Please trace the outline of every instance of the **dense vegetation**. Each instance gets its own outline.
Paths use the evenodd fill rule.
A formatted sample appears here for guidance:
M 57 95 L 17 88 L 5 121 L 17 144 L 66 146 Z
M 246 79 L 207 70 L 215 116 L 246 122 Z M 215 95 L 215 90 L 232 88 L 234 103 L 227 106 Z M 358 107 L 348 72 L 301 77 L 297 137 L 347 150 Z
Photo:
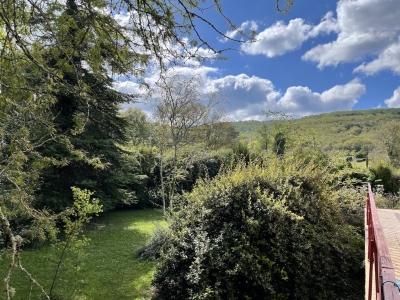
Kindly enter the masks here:
M 212 130 L 218 123 L 206 124 L 189 129 L 186 140 L 176 154 L 170 141 L 166 137 L 162 161 L 159 141 L 153 138 L 165 125 L 150 121 L 144 113 L 137 109 L 129 109 L 115 116 L 125 123 L 125 141 L 115 141 L 115 149 L 121 153 L 120 162 L 129 163 L 124 167 L 132 175 L 125 186 L 125 192 L 134 195 L 135 203 L 126 203 L 124 198 L 117 198 L 127 209 L 162 207 L 161 175 L 164 180 L 164 191 L 167 202 L 173 188 L 175 203 L 172 211 L 167 209 L 168 229 L 158 230 L 147 246 L 140 251 L 142 260 L 160 260 L 153 280 L 154 290 L 147 290 L 146 295 L 159 299 L 193 299 L 197 297 L 208 297 L 212 299 L 270 298 L 285 299 L 333 299 L 345 295 L 346 300 L 362 298 L 364 271 L 361 264 L 364 258 L 363 215 L 364 191 L 360 183 L 370 180 L 377 186 L 384 184 L 377 197 L 378 203 L 387 207 L 397 207 L 398 180 L 396 166 L 392 164 L 388 152 L 379 162 L 370 161 L 370 168 L 365 168 L 365 162 L 345 161 L 353 151 L 335 153 L 324 149 L 314 133 L 300 127 L 301 121 L 284 120 L 270 124 L 264 128 L 270 138 L 266 151 L 262 146 L 264 141 L 259 129 L 255 136 L 258 145 L 240 135 Z M 76 235 L 72 252 L 86 257 L 87 245 Z M 225 142 L 210 144 L 202 141 L 200 137 L 211 130 L 215 140 Z M 51 295 L 64 296 L 64 286 L 59 280 Z M 25 238 L 29 238 L 15 221 L 11 226 Z M 52 190 L 55 195 L 64 188 L 54 181 Z M 75 170 L 76 178 L 86 173 L 85 167 Z M 70 263 L 67 255 L 60 259 L 65 268 Z M 87 275 L 77 273 L 73 276 L 77 280 Z M 94 188 L 95 196 L 104 201 L 100 193 Z M 131 259 L 135 260 L 135 248 L 131 248 Z M 84 293 L 77 284 L 74 293 Z M 47 206 L 55 210 L 60 208 L 47 202 Z M 46 168 L 44 174 L 57 174 Z M 17 289 L 22 293 L 26 290 L 17 284 Z M 62 249 L 67 244 L 59 244 L 55 249 Z M 91 203 L 89 199 L 82 207 Z M 55 276 L 63 278 L 61 272 Z
M 228 123 L 217 106 L 222 96 L 218 90 L 204 92 L 197 76 L 189 76 L 173 67 L 195 60 L 195 65 L 207 58 L 201 53 L 213 53 L 218 60 L 220 51 L 211 47 L 193 26 L 199 22 L 209 26 L 224 38 L 231 39 L 202 16 L 201 1 L 128 1 L 68 0 L 64 3 L 52 0 L 9 1 L 0 6 L 0 237 L 5 297 L 56 299 L 83 298 L 123 298 L 124 292 L 135 297 L 126 286 L 133 285 L 140 289 L 137 276 L 129 268 L 140 268 L 135 259 L 160 259 L 151 290 L 147 285 L 143 297 L 178 299 L 274 298 L 281 299 L 359 299 L 363 283 L 363 213 L 359 188 L 369 179 L 381 193 L 381 204 L 392 207 L 398 206 L 398 169 L 400 165 L 400 124 L 397 109 L 361 111 L 326 114 L 294 120 L 274 111 L 266 114 L 268 121 Z M 141 216 L 154 221 L 152 213 L 131 212 L 139 208 L 160 208 L 168 226 L 158 230 L 148 244 L 137 253 L 149 233 L 131 232 L 132 225 L 123 218 L 121 228 L 111 222 L 91 232 L 84 231 L 93 216 L 122 207 L 138 222 Z M 146 71 L 159 72 L 159 79 L 141 95 L 131 95 L 114 91 L 115 78 L 131 78 L 141 84 Z M 155 111 L 152 121 L 139 109 L 120 110 L 121 104 L 137 101 L 152 98 Z M 114 273 L 103 264 L 103 257 L 121 251 L 113 263 Z M 155 262 L 149 262 L 144 275 L 149 283 Z M 215 8 L 234 30 L 234 25 L 223 15 L 219 1 L 214 0 Z M 38 255 L 45 266 L 30 264 Z M 84 287 L 86 281 L 97 282 L 87 291 Z M 97 264 L 85 273 L 85 264 Z M 195 34 L 191 40 L 185 39 L 193 29 Z M 251 39 L 253 33 L 241 32 L 245 37 Z M 122 15 L 130 20 L 126 24 L 119 19 Z M 138 239 L 131 241 L 127 236 L 136 234 Z M 85 236 L 93 236 L 93 245 Z M 102 231 L 107 236 L 97 238 Z M 288 8 L 294 1 L 286 1 Z
M 154 283 L 157 289 L 157 299 L 361 299 L 364 293 L 364 261 L 363 216 L 363 196 L 349 193 L 346 189 L 336 189 L 342 180 L 333 171 L 329 161 L 298 161 L 288 157 L 284 159 L 272 159 L 264 164 L 251 163 L 248 167 L 241 165 L 214 180 L 202 182 L 183 201 L 171 220 L 167 240 L 162 248 L 161 264 L 156 273 Z M 349 224 L 349 214 L 353 214 L 357 217 Z M 351 210 L 348 203 L 344 203 L 344 198 L 351 199 Z
M 400 109 L 394 108 L 389 109 L 378 109 L 349 111 L 326 113 L 318 115 L 304 117 L 299 119 L 293 120 L 302 130 L 308 131 L 313 130 L 318 140 L 326 151 L 336 150 L 338 149 L 342 150 L 359 151 L 364 148 L 368 149 L 375 147 L 380 140 L 379 136 L 382 131 L 388 131 L 387 124 L 391 121 L 399 121 Z M 243 133 L 250 139 L 258 139 L 258 135 L 257 131 L 262 127 L 263 121 L 241 121 L 232 123 L 237 131 Z

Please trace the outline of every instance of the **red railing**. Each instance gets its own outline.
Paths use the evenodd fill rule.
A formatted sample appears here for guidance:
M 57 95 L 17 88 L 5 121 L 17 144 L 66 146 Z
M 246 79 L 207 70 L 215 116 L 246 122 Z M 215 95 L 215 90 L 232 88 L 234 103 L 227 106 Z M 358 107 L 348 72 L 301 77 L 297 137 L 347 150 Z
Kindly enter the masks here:
M 387 247 L 385 238 L 379 219 L 373 195 L 370 184 L 368 184 L 368 194 L 366 206 L 366 223 L 368 227 L 368 249 L 369 271 L 368 294 L 368 300 L 372 300 L 372 279 L 374 274 L 375 280 L 376 300 L 399 300 L 399 291 L 396 282 L 393 264 Z

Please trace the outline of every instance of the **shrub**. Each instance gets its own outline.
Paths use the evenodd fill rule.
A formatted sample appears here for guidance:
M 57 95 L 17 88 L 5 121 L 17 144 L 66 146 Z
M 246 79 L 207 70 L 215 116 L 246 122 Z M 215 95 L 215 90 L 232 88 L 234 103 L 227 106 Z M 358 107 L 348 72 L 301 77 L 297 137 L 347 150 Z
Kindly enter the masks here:
M 368 151 L 366 149 L 362 149 L 360 150 L 355 153 L 355 157 L 358 159 L 363 159 L 365 160 L 368 155 Z
M 379 208 L 384 209 L 399 209 L 400 207 L 400 198 L 398 194 L 392 194 L 388 193 L 390 194 L 376 194 L 375 197 L 376 206 Z
M 233 150 L 235 159 L 235 162 L 242 161 L 242 160 L 246 162 L 247 163 L 249 163 L 252 158 L 252 156 L 249 148 L 247 144 L 243 141 L 239 140 L 236 144 Z
M 187 197 L 170 221 L 169 238 L 162 248 L 161 263 L 156 271 L 153 283 L 157 290 L 156 299 L 362 299 L 364 292 L 364 262 L 363 211 L 359 211 L 357 218 L 353 218 L 353 226 L 347 223 L 348 204 L 341 198 L 346 194 L 335 185 L 336 179 L 328 167 L 321 167 L 313 162 L 296 163 L 287 158 L 270 161 L 268 167 L 251 164 L 247 167 L 240 166 L 229 174 L 220 175 L 214 180 L 199 184 Z
M 216 151 L 201 151 L 193 152 L 189 151 L 186 153 L 182 154 L 178 160 L 178 169 L 181 171 L 180 176 L 176 181 L 175 186 L 175 191 L 176 195 L 191 191 L 199 179 L 213 178 L 219 173 L 221 168 L 224 169 L 229 168 L 232 163 L 233 157 L 233 153 L 232 149 L 227 149 L 223 148 Z M 147 194 L 148 202 L 156 203 L 161 203 L 161 194 L 159 189 L 161 185 L 160 172 L 160 168 L 158 160 L 147 181 L 147 187 L 145 191 Z M 164 179 L 166 182 L 173 169 L 173 156 L 167 156 L 164 160 Z M 165 187 L 169 188 L 168 183 Z
M 168 234 L 166 230 L 162 227 L 158 227 L 154 232 L 149 242 L 138 250 L 137 252 L 137 256 L 141 259 L 146 260 L 154 260 L 159 258 L 160 256 L 161 247 L 164 245 L 168 238 Z
M 374 192 L 374 196 L 375 202 L 377 207 L 383 209 L 399 209 L 400 207 L 400 197 L 399 193 L 394 194 L 392 193 L 386 193 L 385 194 L 383 185 L 375 185 Z
M 392 173 L 392 171 L 389 167 L 382 165 L 384 164 L 380 164 L 376 167 L 370 169 L 373 174 L 374 172 L 375 178 L 374 177 L 375 180 L 378 184 L 382 184 L 384 188 L 384 192 L 387 193 L 397 193 L 399 190 L 399 183 L 400 177 Z M 374 181 L 374 186 L 376 186 L 376 184 Z

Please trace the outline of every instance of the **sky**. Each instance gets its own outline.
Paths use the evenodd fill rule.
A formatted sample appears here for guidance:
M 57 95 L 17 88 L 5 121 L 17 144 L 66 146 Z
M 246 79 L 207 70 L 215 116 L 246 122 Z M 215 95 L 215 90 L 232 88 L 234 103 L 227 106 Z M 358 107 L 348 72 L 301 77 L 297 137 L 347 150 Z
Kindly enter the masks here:
M 230 121 L 249 120 L 263 120 L 262 111 L 279 111 L 297 118 L 304 116 L 336 111 L 396 107 L 400 107 L 400 0 L 343 0 L 339 1 L 323 0 L 296 0 L 287 15 L 275 11 L 275 0 L 222 0 L 223 12 L 239 27 L 244 30 L 256 30 L 255 43 L 239 43 L 226 40 L 205 25 L 199 24 L 199 30 L 215 49 L 234 48 L 223 53 L 227 61 L 208 61 L 203 64 L 192 63 L 190 67 L 181 67 L 181 71 L 202 77 L 204 91 L 211 88 L 220 90 L 227 97 L 220 105 L 224 108 Z M 227 30 L 227 24 L 211 9 L 204 11 L 202 16 L 208 19 L 227 35 L 234 38 L 241 38 L 236 32 Z M 134 93 L 138 91 L 137 84 L 128 80 L 122 80 L 115 84 L 116 89 L 125 92 Z M 151 105 L 144 103 L 129 106 L 137 106 L 151 114 Z M 148 74 L 146 81 L 154 83 L 156 71 Z

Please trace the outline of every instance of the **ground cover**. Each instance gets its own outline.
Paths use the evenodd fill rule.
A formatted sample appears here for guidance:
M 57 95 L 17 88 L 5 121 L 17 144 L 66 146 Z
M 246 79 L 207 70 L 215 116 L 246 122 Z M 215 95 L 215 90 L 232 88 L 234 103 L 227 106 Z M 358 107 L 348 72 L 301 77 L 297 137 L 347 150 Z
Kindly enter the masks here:
M 155 262 L 141 261 L 135 257 L 136 250 L 146 243 L 157 226 L 165 226 L 161 212 L 154 210 L 127 210 L 123 211 L 116 211 L 107 213 L 98 218 L 94 219 L 85 231 L 85 235 L 90 241 L 83 251 L 68 253 L 59 273 L 55 286 L 56 294 L 63 296 L 55 299 L 87 300 L 119 299 L 146 299 L 151 291 L 151 282 L 156 264 Z M 55 249 L 50 245 L 45 245 L 38 249 L 26 249 L 20 254 L 26 268 L 43 286 L 46 291 L 50 290 L 57 262 Z M 15 271 L 12 278 L 12 286 L 17 290 L 13 299 L 28 299 L 31 292 L 31 299 L 41 299 L 39 291 L 35 286 L 31 291 L 31 286 L 27 277 L 22 275 L 20 271 Z M 9 263 L 3 253 L 0 266 L 4 274 Z M 0 294 L 0 299 L 5 299 L 5 294 Z

